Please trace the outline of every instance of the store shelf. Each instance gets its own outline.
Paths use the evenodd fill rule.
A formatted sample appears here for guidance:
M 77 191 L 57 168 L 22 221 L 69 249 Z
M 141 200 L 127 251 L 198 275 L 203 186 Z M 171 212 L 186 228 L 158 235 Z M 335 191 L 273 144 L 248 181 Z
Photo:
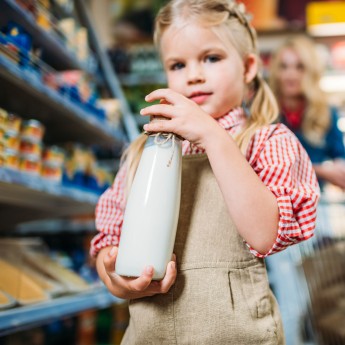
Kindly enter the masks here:
M 96 233 L 95 223 L 94 219 L 90 220 L 77 219 L 73 220 L 65 219 L 51 219 L 49 220 L 33 221 L 20 224 L 16 227 L 15 232 L 17 234 L 25 235 L 29 234 L 34 235 L 38 234 L 39 235 L 50 234 L 48 235 L 63 233 L 61 232 L 74 234 L 85 233 Z
M 82 69 L 87 70 L 86 66 L 79 62 L 73 52 L 68 50 L 60 37 L 52 32 L 49 32 L 40 27 L 36 22 L 35 18 L 29 12 L 24 9 L 13 0 L 0 0 L 0 23 L 3 25 L 11 20 L 22 26 L 33 38 L 33 42 L 35 46 L 39 46 L 43 51 L 44 57 L 47 63 L 57 70 L 76 69 Z
M 63 96 L 56 91 L 43 84 L 39 77 L 29 70 L 23 70 L 3 56 L 0 56 L 0 87 L 2 91 L 0 95 L 0 105 L 10 111 L 17 112 L 20 116 L 25 117 L 34 118 L 44 123 L 49 130 L 49 136 L 46 141 L 57 143 L 65 141 L 76 141 L 87 144 L 118 143 L 124 141 L 124 136 L 120 129 L 111 128 L 106 122 L 99 119 L 91 113 L 85 110 L 78 104 Z
M 56 217 L 71 216 L 89 214 L 93 214 L 98 197 L 99 196 L 95 193 L 75 188 L 64 186 L 58 183 L 53 183 L 46 181 L 39 177 L 33 176 L 22 172 L 4 168 L 0 168 L 0 220 L 0 229 L 9 229 L 20 222 L 37 219 Z
M 77 314 L 80 312 L 90 309 L 98 309 L 105 308 L 113 304 L 122 302 L 124 301 L 113 296 L 102 286 L 95 288 L 91 291 L 71 296 L 62 297 L 42 303 L 29 306 L 25 306 L 3 311 L 0 311 L 0 336 L 13 333 L 22 330 L 31 328 L 36 326 L 43 325 L 56 320 Z
M 146 73 L 138 74 L 134 73 L 126 74 L 119 75 L 119 79 L 122 85 L 127 86 L 147 85 L 160 84 L 165 85 L 166 83 L 166 78 L 164 73 L 163 72 L 159 72 L 151 73 Z

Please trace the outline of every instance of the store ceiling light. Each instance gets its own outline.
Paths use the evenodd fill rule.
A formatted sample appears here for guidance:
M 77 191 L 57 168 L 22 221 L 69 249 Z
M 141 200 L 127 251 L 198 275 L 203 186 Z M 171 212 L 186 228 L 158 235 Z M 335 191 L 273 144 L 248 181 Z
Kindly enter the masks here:
M 330 23 L 326 24 L 322 24 L 314 25 L 308 27 L 308 32 L 313 36 L 320 37 L 337 36 L 341 36 L 345 35 L 345 23 Z
M 321 78 L 320 85 L 321 89 L 326 92 L 329 93 L 345 92 L 345 74 L 339 74 L 337 75 L 326 75 Z
M 330 2 L 311 2 L 307 5 L 306 12 L 306 17 L 307 29 L 310 34 L 314 36 L 326 37 L 327 36 L 338 36 L 345 35 L 345 1 L 332 1 Z

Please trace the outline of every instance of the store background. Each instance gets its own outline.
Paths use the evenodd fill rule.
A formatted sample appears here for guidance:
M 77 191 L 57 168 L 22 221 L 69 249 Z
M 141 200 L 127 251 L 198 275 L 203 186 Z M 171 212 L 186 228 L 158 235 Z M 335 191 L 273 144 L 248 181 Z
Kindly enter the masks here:
M 126 146 L 141 131 L 144 120 L 138 115 L 145 95 L 152 90 L 165 85 L 165 78 L 157 55 L 152 44 L 152 21 L 163 0 L 0 0 L 0 194 L 0 344 L 12 345 L 73 344 L 119 344 L 128 320 L 126 303 L 110 296 L 99 281 L 88 253 L 89 243 L 95 232 L 93 213 L 98 196 L 111 182 L 117 170 L 121 153 Z M 280 256 L 279 269 L 270 271 L 271 285 L 281 305 L 284 320 L 289 330 L 288 345 L 309 344 L 345 344 L 345 251 L 343 243 L 345 229 L 344 192 L 327 185 L 319 207 L 317 236 L 311 241 L 292 247 Z M 264 76 L 268 77 L 270 56 L 283 40 L 290 36 L 308 32 L 317 44 L 325 66 L 325 73 L 320 83 L 329 96 L 330 102 L 339 108 L 341 117 L 337 126 L 345 133 L 345 1 L 244 0 L 248 11 L 254 14 L 253 24 L 258 30 L 260 52 L 263 63 Z

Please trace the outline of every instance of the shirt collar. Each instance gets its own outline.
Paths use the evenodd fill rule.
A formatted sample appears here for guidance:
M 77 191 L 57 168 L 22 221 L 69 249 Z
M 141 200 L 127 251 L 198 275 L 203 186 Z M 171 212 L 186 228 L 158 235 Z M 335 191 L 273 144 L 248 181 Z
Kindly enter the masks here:
M 221 127 L 227 130 L 228 130 L 234 127 L 242 124 L 245 120 L 245 116 L 242 107 L 238 107 L 230 111 L 230 112 L 219 118 L 217 120 Z

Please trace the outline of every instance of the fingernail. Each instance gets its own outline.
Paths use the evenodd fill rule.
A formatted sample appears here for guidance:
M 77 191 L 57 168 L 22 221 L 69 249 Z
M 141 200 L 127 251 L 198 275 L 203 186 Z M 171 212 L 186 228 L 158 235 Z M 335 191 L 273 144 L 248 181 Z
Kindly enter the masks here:
M 147 266 L 146 269 L 146 273 L 151 275 L 153 272 L 153 267 L 151 266 Z
M 148 129 L 148 125 L 146 123 L 143 127 L 144 130 L 147 130 Z
M 116 249 L 115 245 L 113 248 L 112 246 L 112 248 L 109 252 L 109 256 L 111 257 L 115 255 Z
M 143 109 L 141 109 L 140 112 L 140 114 L 143 114 Z
M 150 98 L 149 97 L 147 94 L 145 97 L 145 101 L 146 101 Z
M 174 262 L 171 263 L 171 268 L 174 269 L 176 269 L 176 263 Z

